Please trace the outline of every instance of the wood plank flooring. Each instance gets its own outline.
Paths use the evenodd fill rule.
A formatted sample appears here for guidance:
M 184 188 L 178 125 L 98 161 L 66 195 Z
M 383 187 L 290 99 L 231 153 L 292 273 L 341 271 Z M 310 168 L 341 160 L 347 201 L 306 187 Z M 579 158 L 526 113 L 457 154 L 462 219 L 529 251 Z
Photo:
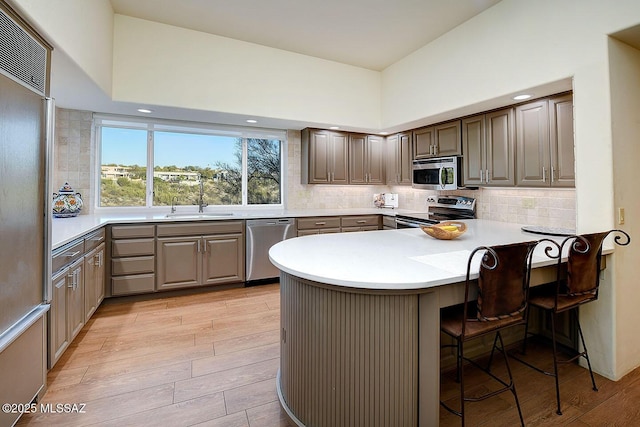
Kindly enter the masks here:
M 44 413 L 24 414 L 18 426 L 163 426 L 268 427 L 289 426 L 276 397 L 275 378 L 279 362 L 279 286 L 275 284 L 144 300 L 114 299 L 104 302 L 48 376 L 49 389 L 40 404 L 85 403 L 84 413 Z M 564 416 L 556 416 L 553 378 L 544 376 L 513 360 L 511 365 L 527 425 L 608 426 L 638 425 L 640 411 L 640 367 L 616 383 L 597 375 L 598 393 L 591 390 L 588 372 L 576 365 L 564 365 L 561 373 Z M 468 406 L 468 426 L 510 426 L 519 424 L 514 402 L 509 393 Z M 470 368 L 465 376 L 470 393 L 480 393 L 495 386 L 477 371 Z M 458 391 L 451 373 L 446 373 L 441 380 L 441 396 L 456 405 Z M 528 356 L 541 363 L 551 360 L 547 347 L 533 346 Z M 442 426 L 460 425 L 460 419 L 441 409 L 440 422 Z M 500 360 L 494 364 L 496 371 L 505 373 Z

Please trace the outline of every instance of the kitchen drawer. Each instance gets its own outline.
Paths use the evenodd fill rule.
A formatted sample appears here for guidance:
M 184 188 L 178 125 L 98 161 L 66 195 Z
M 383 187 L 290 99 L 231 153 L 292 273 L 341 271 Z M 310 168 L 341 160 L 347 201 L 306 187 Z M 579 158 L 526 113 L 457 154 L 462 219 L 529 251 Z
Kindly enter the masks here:
M 378 227 L 380 222 L 380 217 L 377 215 L 369 215 L 367 216 L 349 216 L 341 218 L 341 225 L 344 229 L 344 227 L 355 227 L 374 226 Z
M 204 222 L 200 221 L 193 223 L 180 223 L 157 225 L 157 231 L 158 237 L 188 236 L 214 235 L 219 234 L 233 234 L 242 233 L 244 228 L 244 221 L 212 221 Z
M 299 218 L 296 220 L 297 224 L 297 229 L 300 230 L 315 229 L 340 228 L 340 217 L 311 217 L 309 218 Z
M 155 237 L 155 225 L 124 225 L 120 226 L 111 226 L 111 235 L 112 239 L 127 239 L 136 238 Z
M 155 269 L 155 256 L 142 256 L 140 257 L 123 258 L 113 259 L 112 262 L 112 266 L 111 271 L 112 275 L 116 276 L 137 274 L 146 273 L 153 273 Z
M 111 255 L 113 258 L 118 257 L 124 257 L 148 255 L 154 255 L 155 246 L 154 239 L 131 239 L 127 240 L 116 240 L 112 242 L 112 250 Z
M 362 226 L 360 227 L 344 227 L 342 228 L 342 232 L 348 232 L 367 231 L 374 231 L 379 230 L 378 226 Z
M 85 242 L 85 252 L 89 252 L 101 244 L 105 239 L 105 232 L 104 227 L 98 230 L 85 236 L 84 240 Z
M 72 242 L 53 251 L 52 256 L 52 272 L 53 274 L 67 265 L 84 256 L 84 240 L 80 239 Z
M 305 236 L 309 235 L 326 234 L 334 233 L 338 233 L 342 232 L 340 228 L 329 228 L 325 229 L 315 229 L 299 230 L 297 233 L 297 237 Z
M 155 288 L 155 274 L 142 274 L 140 275 L 121 276 L 112 278 L 112 296 L 154 292 Z

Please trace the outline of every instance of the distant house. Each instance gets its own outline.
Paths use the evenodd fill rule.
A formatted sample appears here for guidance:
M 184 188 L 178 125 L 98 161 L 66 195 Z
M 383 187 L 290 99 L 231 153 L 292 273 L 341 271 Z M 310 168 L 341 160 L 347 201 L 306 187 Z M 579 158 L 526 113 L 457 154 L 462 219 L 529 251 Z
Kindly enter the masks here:
M 132 174 L 130 173 L 131 168 L 126 166 L 107 166 L 101 165 L 101 179 L 107 179 L 116 180 L 119 178 L 131 178 Z

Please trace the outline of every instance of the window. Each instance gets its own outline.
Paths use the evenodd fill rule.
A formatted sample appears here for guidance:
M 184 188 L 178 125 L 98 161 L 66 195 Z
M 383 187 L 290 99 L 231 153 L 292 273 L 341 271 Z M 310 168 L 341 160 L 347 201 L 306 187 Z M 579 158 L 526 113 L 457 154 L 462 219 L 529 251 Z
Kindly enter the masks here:
M 100 160 L 100 181 L 98 203 L 98 208 L 117 207 L 196 206 L 201 202 L 209 206 L 233 206 L 282 205 L 284 131 L 252 129 L 242 129 L 219 126 L 214 127 L 164 121 L 140 121 L 97 116 L 96 121 Z

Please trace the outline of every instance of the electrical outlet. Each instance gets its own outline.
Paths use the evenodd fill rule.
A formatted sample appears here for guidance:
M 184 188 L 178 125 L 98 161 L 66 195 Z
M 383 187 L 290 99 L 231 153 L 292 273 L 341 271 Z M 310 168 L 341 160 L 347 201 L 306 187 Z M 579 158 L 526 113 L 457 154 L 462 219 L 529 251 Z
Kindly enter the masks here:
M 625 209 L 623 208 L 619 208 L 618 211 L 618 224 L 621 225 L 625 223 Z

